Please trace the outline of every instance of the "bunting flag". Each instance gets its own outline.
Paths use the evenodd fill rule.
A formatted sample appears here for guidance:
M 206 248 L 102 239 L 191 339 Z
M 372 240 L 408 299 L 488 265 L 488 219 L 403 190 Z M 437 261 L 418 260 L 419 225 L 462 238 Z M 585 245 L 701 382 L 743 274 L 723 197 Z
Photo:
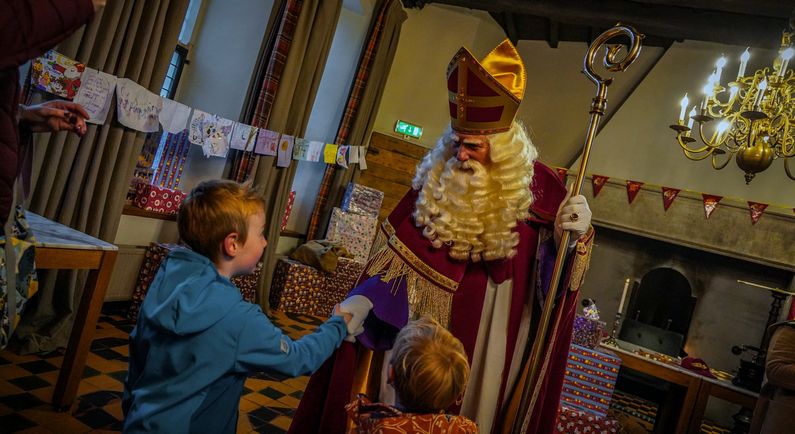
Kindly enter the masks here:
M 308 161 L 309 141 L 303 138 L 295 137 L 292 155 L 293 160 Z
M 566 168 L 556 168 L 557 173 L 561 181 L 565 186 L 566 183 L 566 178 L 568 171 Z
M 323 161 L 327 164 L 335 164 L 336 162 L 337 153 L 338 149 L 338 145 L 334 144 L 326 144 L 324 151 L 324 156 Z
M 662 191 L 662 195 L 664 207 L 664 210 L 667 211 L 672 203 L 676 198 L 681 190 L 675 188 L 665 187 L 661 187 Z
M 594 174 L 592 177 L 593 197 L 596 198 L 609 178 L 609 177 Z
M 722 196 L 712 195 L 702 193 L 704 210 L 705 210 L 705 215 L 706 219 L 710 219 L 709 218 L 716 208 L 718 203 L 722 198 Z
M 348 168 L 347 155 L 349 146 L 344 145 L 340 145 L 337 152 L 336 159 L 336 164 L 346 169 Z
M 626 183 L 627 195 L 629 204 L 631 204 L 634 200 L 641 188 L 644 183 L 642 182 L 627 180 Z
M 277 151 L 277 167 L 289 167 L 293 154 L 294 136 L 285 134 L 282 134 L 279 140 L 279 143 Z
M 752 221 L 752 225 L 754 225 L 758 222 L 765 210 L 768 206 L 768 204 L 760 203 L 756 202 L 748 201 L 748 204 L 750 212 L 751 219 Z

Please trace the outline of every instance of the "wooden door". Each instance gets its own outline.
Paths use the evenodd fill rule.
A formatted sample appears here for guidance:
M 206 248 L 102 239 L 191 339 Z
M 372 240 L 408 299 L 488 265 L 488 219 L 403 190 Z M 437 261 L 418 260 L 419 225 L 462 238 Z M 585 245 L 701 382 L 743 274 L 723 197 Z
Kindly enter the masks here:
M 376 132 L 372 132 L 369 147 L 366 158 L 368 169 L 363 171 L 357 170 L 354 180 L 358 183 L 377 189 L 384 192 L 384 200 L 379 215 L 379 221 L 387 217 L 411 186 L 411 182 L 414 176 L 416 167 L 429 150 L 419 145 L 391 136 Z

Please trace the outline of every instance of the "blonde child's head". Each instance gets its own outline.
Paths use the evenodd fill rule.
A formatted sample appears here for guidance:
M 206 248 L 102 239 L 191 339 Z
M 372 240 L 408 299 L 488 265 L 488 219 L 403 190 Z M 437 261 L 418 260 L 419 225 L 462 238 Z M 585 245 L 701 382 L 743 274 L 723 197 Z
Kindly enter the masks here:
M 424 317 L 410 323 L 398 333 L 390 361 L 393 374 L 392 382 L 401 405 L 412 412 L 425 413 L 433 413 L 443 410 L 460 400 L 463 395 L 469 376 L 469 365 L 462 343 L 448 331 L 430 318 Z
M 210 180 L 202 182 L 191 191 L 182 204 L 177 217 L 179 235 L 182 241 L 194 251 L 207 257 L 216 264 L 224 255 L 224 242 L 230 234 L 235 234 L 241 245 L 250 239 L 249 234 L 252 216 L 264 215 L 265 203 L 263 197 L 252 188 L 250 184 L 241 184 L 228 180 Z

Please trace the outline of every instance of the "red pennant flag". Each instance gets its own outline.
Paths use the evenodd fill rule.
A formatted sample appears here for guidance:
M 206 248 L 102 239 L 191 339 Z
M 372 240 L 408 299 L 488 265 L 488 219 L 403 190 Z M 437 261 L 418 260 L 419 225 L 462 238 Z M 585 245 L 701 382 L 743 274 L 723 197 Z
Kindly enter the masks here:
M 661 187 L 662 191 L 662 195 L 664 207 L 664 210 L 667 211 L 672 203 L 676 198 L 680 192 L 680 189 L 665 187 Z
M 748 202 L 752 223 L 754 225 L 758 222 L 766 208 L 767 208 L 768 204 L 754 202 L 748 200 Z
M 556 168 L 556 170 L 561 181 L 562 182 L 563 182 L 565 186 L 566 183 L 566 178 L 568 171 L 566 168 Z
M 609 178 L 609 177 L 594 174 L 592 177 L 593 197 L 597 197 L 599 193 Z
M 634 200 L 640 190 L 641 186 L 645 183 L 642 182 L 626 180 L 626 185 L 628 199 L 628 202 L 631 204 Z
M 710 219 L 709 218 L 716 208 L 718 203 L 722 198 L 722 196 L 712 195 L 702 193 L 704 209 L 705 211 L 705 215 L 706 219 Z

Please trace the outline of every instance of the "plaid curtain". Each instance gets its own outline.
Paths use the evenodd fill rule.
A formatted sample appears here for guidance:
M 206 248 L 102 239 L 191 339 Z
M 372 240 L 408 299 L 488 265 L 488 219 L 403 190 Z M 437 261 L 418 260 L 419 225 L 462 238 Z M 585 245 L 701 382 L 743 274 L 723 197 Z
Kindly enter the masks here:
M 380 71 L 382 77 L 373 77 L 384 82 L 389 70 L 402 23 L 407 18 L 405 13 L 397 0 L 380 0 L 372 21 L 366 46 L 361 56 L 358 69 L 335 140 L 335 144 L 365 145 L 365 143 L 354 143 L 350 135 L 362 107 L 362 101 L 369 84 L 371 85 L 371 73 L 376 62 L 387 62 L 386 70 Z M 324 230 L 334 201 L 328 201 L 335 189 L 343 188 L 344 180 L 339 180 L 337 166 L 333 164 L 326 166 L 307 231 L 307 240 L 318 239 Z M 373 110 L 377 109 L 383 87 L 374 91 L 379 95 L 371 99 Z M 372 122 L 366 123 L 365 131 L 356 138 L 362 140 L 370 134 Z M 352 175 L 343 178 L 351 179 Z M 379 59 L 378 55 L 384 57 Z
M 258 95 L 246 109 L 246 118 L 250 117 L 250 124 L 260 128 L 266 128 L 281 79 L 292 42 L 303 3 L 303 0 L 290 0 L 279 3 L 279 25 L 276 32 L 270 36 L 265 48 L 267 54 L 262 57 L 265 67 L 264 73 L 258 73 L 254 88 L 259 90 Z M 232 166 L 230 178 L 242 183 L 248 179 L 253 169 L 257 156 L 252 152 L 237 151 L 232 156 Z

